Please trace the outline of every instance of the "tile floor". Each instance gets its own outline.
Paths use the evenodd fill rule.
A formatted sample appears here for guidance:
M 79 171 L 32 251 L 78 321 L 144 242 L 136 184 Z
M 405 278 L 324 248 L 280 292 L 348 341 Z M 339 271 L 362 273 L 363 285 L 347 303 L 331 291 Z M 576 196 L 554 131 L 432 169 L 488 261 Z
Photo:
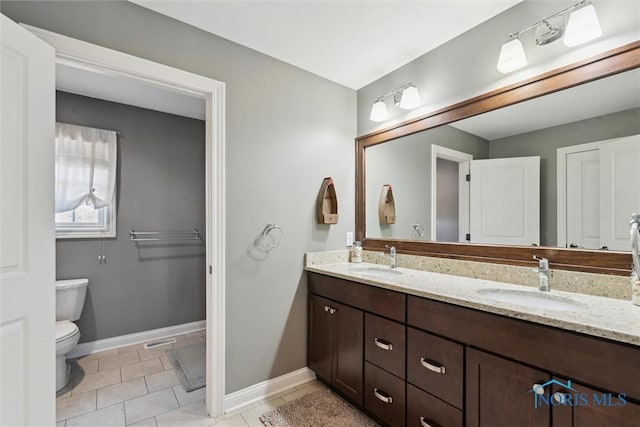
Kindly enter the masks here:
M 171 347 L 175 348 L 204 341 L 204 330 L 190 334 L 175 336 L 177 343 L 148 350 L 139 344 L 101 352 L 71 361 L 72 369 L 70 384 L 57 395 L 57 427 L 132 426 L 203 426 L 232 427 L 263 426 L 258 417 L 264 412 L 324 386 L 316 381 L 306 384 L 245 408 L 241 411 L 213 419 L 206 416 L 205 388 L 186 393 L 182 388 L 164 351 Z

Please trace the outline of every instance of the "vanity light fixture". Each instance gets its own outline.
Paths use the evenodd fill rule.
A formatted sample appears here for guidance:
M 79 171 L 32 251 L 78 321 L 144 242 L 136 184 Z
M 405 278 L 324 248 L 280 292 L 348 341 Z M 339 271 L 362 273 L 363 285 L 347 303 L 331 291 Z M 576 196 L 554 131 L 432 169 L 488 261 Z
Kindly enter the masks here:
M 407 83 L 377 98 L 372 107 L 370 115 L 370 120 L 377 122 L 386 121 L 389 117 L 388 110 L 383 98 L 393 95 L 394 103 L 399 107 L 406 110 L 414 109 L 420 105 L 421 101 L 418 89 L 411 83 Z
M 564 35 L 563 42 L 568 47 L 573 47 L 587 42 L 599 37 L 602 33 L 594 6 L 587 0 L 580 0 L 578 3 L 549 16 L 516 32 L 509 34 L 508 39 L 502 46 L 496 69 L 502 73 L 509 73 L 527 65 L 527 59 L 522 44 L 518 38 L 520 34 L 532 29 L 536 30 L 535 42 L 537 46 L 544 46 L 557 40 Z M 564 15 L 571 11 L 566 28 L 564 24 Z

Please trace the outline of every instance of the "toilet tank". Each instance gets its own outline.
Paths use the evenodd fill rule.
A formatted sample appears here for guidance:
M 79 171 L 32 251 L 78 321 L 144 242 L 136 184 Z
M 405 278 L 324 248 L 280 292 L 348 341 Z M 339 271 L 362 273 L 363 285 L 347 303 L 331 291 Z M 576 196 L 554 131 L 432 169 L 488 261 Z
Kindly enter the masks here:
M 56 281 L 56 321 L 65 320 L 74 321 L 79 319 L 84 305 L 88 283 L 88 279 L 82 277 L 81 279 L 59 280 Z

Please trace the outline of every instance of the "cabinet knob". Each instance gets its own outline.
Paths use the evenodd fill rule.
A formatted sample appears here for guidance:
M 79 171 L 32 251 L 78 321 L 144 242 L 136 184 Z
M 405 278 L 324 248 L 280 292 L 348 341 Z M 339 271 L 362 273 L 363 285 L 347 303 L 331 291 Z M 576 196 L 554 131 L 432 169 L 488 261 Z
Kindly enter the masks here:
M 331 309 L 330 308 L 329 306 L 324 306 L 324 311 L 327 312 Z
M 422 427 L 439 427 L 438 425 L 431 422 L 430 421 L 428 422 L 426 418 L 421 416 L 420 418 L 420 422 Z
M 446 372 L 446 367 L 436 362 L 423 358 L 421 358 L 421 365 L 427 369 L 433 372 L 440 374 L 445 374 Z
M 377 388 L 374 388 L 374 393 L 375 397 L 383 402 L 388 404 L 392 404 L 393 402 L 393 398 L 385 392 L 384 391 Z
M 329 312 L 331 315 L 335 314 L 336 310 L 337 309 L 331 308 L 330 307 Z
M 376 346 L 384 350 L 389 351 L 393 350 L 393 344 L 385 340 L 374 337 L 374 341 Z

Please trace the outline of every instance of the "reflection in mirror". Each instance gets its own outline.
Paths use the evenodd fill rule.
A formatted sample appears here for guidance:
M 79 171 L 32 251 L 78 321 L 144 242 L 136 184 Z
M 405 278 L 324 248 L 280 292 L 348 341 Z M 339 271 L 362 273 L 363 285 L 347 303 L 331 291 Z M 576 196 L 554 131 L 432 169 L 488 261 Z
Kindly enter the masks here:
M 366 148 L 366 237 L 379 238 L 572 247 L 596 249 L 629 250 L 629 216 L 640 209 L 640 72 L 636 69 L 466 119 Z M 385 183 L 393 186 L 396 209 L 396 224 L 378 224 L 378 192 Z

